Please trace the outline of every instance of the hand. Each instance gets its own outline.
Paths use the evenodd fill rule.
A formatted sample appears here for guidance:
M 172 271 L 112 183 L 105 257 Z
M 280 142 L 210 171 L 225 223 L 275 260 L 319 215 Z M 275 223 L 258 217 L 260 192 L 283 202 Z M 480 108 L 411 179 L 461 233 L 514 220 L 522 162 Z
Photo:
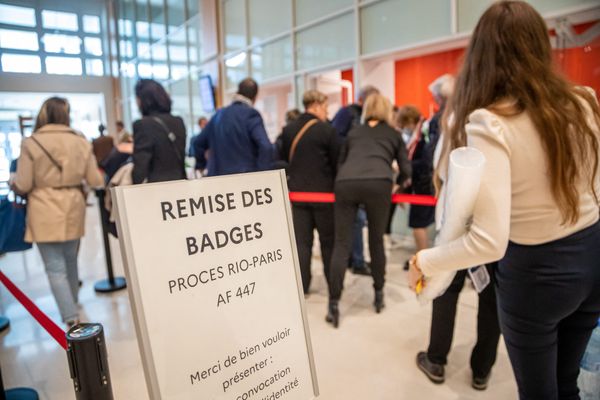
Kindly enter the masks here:
M 408 280 L 410 289 L 416 292 L 417 285 L 420 280 L 423 287 L 425 283 L 423 274 L 419 268 L 417 264 L 418 259 L 416 254 L 410 259 L 409 263 Z

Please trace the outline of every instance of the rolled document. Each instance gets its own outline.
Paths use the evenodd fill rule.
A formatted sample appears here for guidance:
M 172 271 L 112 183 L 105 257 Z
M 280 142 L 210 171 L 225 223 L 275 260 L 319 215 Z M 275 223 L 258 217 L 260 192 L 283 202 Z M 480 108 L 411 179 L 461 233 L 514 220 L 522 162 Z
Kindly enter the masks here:
M 470 147 L 462 147 L 451 151 L 449 159 L 448 175 L 443 185 L 438 207 L 443 207 L 440 220 L 436 222 L 439 229 L 435 242 L 435 247 L 452 241 L 460 237 L 468 230 L 471 223 L 475 204 L 479 191 L 486 157 L 477 149 Z M 424 287 L 417 297 L 421 303 L 425 303 L 442 295 L 450 285 L 456 273 L 457 272 L 442 272 L 433 276 L 426 276 Z M 465 264 L 464 269 L 474 266 Z

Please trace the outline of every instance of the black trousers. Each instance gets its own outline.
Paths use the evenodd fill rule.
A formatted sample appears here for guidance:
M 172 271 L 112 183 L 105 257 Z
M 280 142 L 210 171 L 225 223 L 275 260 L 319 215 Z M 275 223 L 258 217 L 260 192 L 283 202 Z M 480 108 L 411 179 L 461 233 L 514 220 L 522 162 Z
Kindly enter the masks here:
M 500 335 L 500 330 L 497 311 L 495 290 L 493 278 L 497 262 L 486 266 L 492 280 L 488 286 L 479 294 L 479 303 L 477 319 L 477 342 L 471 353 L 470 363 L 474 376 L 482 378 L 487 376 L 495 362 Z M 445 365 L 452 344 L 458 296 L 464 285 L 464 281 L 468 274 L 467 270 L 458 271 L 453 281 L 444 294 L 433 301 L 433 308 L 429 347 L 427 352 L 429 360 L 435 363 Z
M 329 284 L 329 294 L 331 300 L 339 300 L 343 289 L 343 283 L 352 244 L 352 229 L 359 204 L 363 204 L 367 213 L 369 246 L 371 261 L 372 274 L 374 281 L 374 290 L 383 290 L 384 282 L 386 258 L 384 248 L 383 237 L 386 228 L 388 215 L 390 210 L 392 182 L 384 179 L 365 180 L 347 180 L 336 182 L 335 189 L 336 200 L 335 207 L 335 243 L 332 257 Z
M 518 386 L 520 399 L 524 400 L 535 399 L 553 400 L 579 399 L 577 383 L 580 362 L 592 332 L 600 315 L 600 223 L 591 226 L 565 238 L 541 245 L 529 246 L 510 243 L 504 258 L 500 261 L 496 276 L 499 315 L 501 328 Z
M 308 293 L 312 276 L 311 273 L 311 265 L 312 249 L 314 237 L 313 233 L 315 228 L 318 230 L 325 277 L 329 281 L 330 262 L 333 249 L 334 239 L 334 216 L 333 205 L 315 204 L 294 204 L 292 208 L 294 227 L 304 293 Z

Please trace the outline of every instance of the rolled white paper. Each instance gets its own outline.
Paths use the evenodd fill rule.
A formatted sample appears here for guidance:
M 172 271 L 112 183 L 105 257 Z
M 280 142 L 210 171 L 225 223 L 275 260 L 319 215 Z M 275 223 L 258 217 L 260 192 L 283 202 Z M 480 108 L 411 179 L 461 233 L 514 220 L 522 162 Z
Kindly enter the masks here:
M 469 147 L 460 147 L 450 153 L 447 179 L 445 180 L 438 203 L 438 207 L 443 207 L 440 219 L 437 224 L 439 231 L 436 237 L 435 246 L 450 242 L 460 237 L 468 230 L 471 223 L 475 204 L 479 192 L 485 161 L 485 155 L 475 148 Z M 457 272 L 442 272 L 433 276 L 425 277 L 425 285 L 418 298 L 421 303 L 425 303 L 442 295 L 446 290 Z M 465 264 L 464 269 L 474 266 Z

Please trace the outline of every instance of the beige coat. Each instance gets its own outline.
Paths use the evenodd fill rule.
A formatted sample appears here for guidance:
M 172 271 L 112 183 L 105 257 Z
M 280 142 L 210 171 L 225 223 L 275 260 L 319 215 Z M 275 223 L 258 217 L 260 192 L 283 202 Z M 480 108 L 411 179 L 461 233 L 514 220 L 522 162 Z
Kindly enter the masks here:
M 83 181 L 93 187 L 103 186 L 103 179 L 98 169 L 91 145 L 83 136 L 65 125 L 48 124 L 37 131 L 32 135 L 62 167 L 62 173 L 32 138 L 23 139 L 14 185 L 17 193 L 28 194 L 27 211 L 27 227 L 25 237 L 26 242 L 60 242 L 81 238 L 84 233 L 85 212 L 86 204 L 82 190 Z

